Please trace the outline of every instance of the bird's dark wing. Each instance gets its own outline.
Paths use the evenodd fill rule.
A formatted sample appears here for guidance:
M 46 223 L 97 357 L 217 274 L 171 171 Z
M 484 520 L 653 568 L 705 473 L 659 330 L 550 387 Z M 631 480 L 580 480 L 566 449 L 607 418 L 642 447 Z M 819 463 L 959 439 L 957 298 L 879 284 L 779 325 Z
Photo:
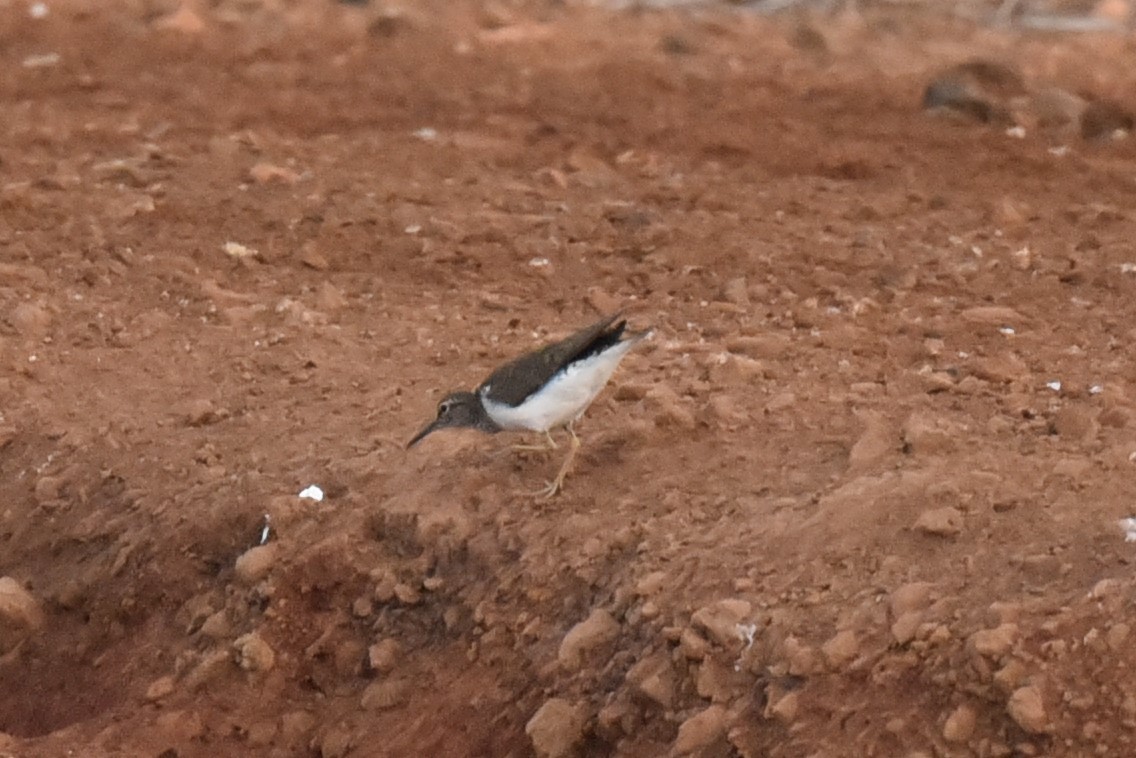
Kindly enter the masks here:
M 550 378 L 573 362 L 587 358 L 619 342 L 623 334 L 626 324 L 624 320 L 617 321 L 621 314 L 616 312 L 562 340 L 524 355 L 500 367 L 483 382 L 479 390 L 493 401 L 515 407 L 542 387 Z

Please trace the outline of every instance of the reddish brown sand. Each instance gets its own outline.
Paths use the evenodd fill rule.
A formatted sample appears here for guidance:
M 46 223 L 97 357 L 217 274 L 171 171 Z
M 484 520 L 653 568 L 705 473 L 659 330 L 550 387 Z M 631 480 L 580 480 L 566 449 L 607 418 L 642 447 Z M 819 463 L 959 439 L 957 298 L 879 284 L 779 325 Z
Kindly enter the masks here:
M 1019 65 L 1027 77 L 1124 101 L 1135 90 L 1134 48 L 1122 37 L 1022 37 L 919 16 L 764 20 L 731 11 L 613 13 L 552 3 L 474 5 L 435 0 L 395 13 L 331 3 L 225 2 L 170 18 L 170 3 L 50 3 L 47 18 L 33 19 L 22 1 L 0 7 L 0 175 L 0 577 L 0 686 L 0 756 L 499 756 L 514 755 L 893 756 L 1134 755 L 1133 556 L 1117 521 L 1135 510 L 1136 146 L 1129 140 L 1089 143 L 1063 130 L 1008 137 L 1002 128 L 929 117 L 918 106 L 932 72 L 976 55 Z M 497 363 L 619 307 L 656 337 L 630 356 L 578 428 L 585 445 L 562 497 L 532 500 L 560 459 L 509 449 L 524 436 L 450 432 L 403 450 L 445 390 L 476 384 Z M 319 504 L 296 495 L 313 482 L 329 494 Z

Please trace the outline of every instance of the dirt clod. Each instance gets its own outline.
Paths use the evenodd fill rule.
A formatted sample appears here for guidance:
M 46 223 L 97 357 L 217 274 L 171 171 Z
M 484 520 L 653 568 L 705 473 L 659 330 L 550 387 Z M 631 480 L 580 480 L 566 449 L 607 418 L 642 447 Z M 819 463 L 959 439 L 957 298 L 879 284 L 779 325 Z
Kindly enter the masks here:
M 712 705 L 685 720 L 680 726 L 673 747 L 673 754 L 680 756 L 692 755 L 705 750 L 718 741 L 724 739 L 727 727 L 727 711 L 722 705 Z
M 752 603 L 743 599 L 732 598 L 718 601 L 695 612 L 692 617 L 692 623 L 695 628 L 705 633 L 711 641 L 724 648 L 731 649 L 740 645 L 745 637 L 740 626 L 748 620 L 752 610 Z
M 525 725 L 525 732 L 530 738 L 534 752 L 541 758 L 565 758 L 573 753 L 583 738 L 583 730 L 585 723 L 584 714 L 581 708 L 562 698 L 551 698 L 543 703 Z
M 606 609 L 595 609 L 587 618 L 574 626 L 567 632 L 561 642 L 558 653 L 558 658 L 562 665 L 571 670 L 579 668 L 593 652 L 614 641 L 620 630 L 620 626 Z
M 955 708 L 946 719 L 943 728 L 943 738 L 949 742 L 959 744 L 966 743 L 974 733 L 977 717 L 976 711 L 965 703 Z
M 1008 713 L 1020 727 L 1028 732 L 1035 733 L 1041 733 L 1047 731 L 1050 725 L 1043 698 L 1040 689 L 1032 684 L 1015 690 L 1011 695 L 1007 705 Z
M 11 577 L 5 576 L 0 578 L 0 622 L 14 627 L 31 630 L 41 627 L 46 620 L 41 605 L 37 599 L 17 581 Z

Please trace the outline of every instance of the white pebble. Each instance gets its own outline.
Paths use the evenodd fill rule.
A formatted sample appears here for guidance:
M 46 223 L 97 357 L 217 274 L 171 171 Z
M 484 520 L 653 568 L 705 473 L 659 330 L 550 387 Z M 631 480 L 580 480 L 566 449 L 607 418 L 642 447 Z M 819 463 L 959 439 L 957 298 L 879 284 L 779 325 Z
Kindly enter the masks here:
M 324 498 L 324 491 L 318 486 L 313 484 L 301 491 L 298 496 L 305 499 L 310 499 L 320 503 Z
M 1125 533 L 1125 542 L 1136 542 L 1136 518 L 1130 517 L 1119 520 L 1119 526 Z

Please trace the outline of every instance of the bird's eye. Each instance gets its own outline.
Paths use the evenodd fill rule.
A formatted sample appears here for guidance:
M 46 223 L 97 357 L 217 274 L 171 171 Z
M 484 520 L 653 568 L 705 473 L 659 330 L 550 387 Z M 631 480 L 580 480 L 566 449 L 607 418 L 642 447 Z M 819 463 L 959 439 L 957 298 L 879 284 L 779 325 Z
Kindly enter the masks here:
M 450 401 L 446 400 L 439 404 L 438 413 L 439 416 L 442 416 L 448 413 L 451 407 Z

